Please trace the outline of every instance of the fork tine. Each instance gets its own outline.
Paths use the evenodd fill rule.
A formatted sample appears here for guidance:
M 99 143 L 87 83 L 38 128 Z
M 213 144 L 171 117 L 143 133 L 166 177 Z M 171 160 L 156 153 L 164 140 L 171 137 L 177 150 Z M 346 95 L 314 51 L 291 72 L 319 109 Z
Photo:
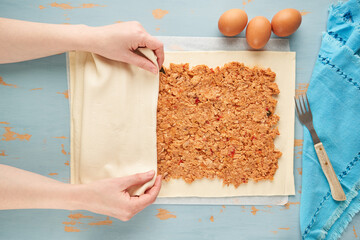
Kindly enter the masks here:
M 299 116 L 302 114 L 300 110 L 299 111 L 299 106 L 297 105 L 299 105 L 297 100 L 298 99 L 294 98 L 295 100 L 295 104 L 298 115 Z
M 300 114 L 303 114 L 303 109 L 301 105 L 301 96 L 300 94 L 297 98 L 297 102 L 298 108 Z
M 311 114 L 311 110 L 308 99 L 306 94 L 305 93 L 306 104 L 307 103 L 308 110 Z
M 298 107 L 300 111 L 301 114 L 304 114 L 305 112 L 302 105 L 301 100 L 301 95 L 299 95 L 297 101 L 298 99 L 297 104 L 298 102 Z
M 301 105 L 303 112 L 304 113 L 308 112 L 307 111 L 306 106 L 305 104 L 303 95 L 301 95 L 299 99 L 300 99 Z

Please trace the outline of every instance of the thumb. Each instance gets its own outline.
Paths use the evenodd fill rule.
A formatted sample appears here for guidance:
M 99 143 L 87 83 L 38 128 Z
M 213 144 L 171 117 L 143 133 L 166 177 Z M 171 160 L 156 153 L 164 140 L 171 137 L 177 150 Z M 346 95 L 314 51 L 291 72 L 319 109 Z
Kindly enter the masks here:
M 129 63 L 137 66 L 153 73 L 156 74 L 158 73 L 158 70 L 154 63 L 152 62 L 148 59 L 135 53 L 131 51 L 128 54 L 128 58 L 127 62 Z
M 155 172 L 156 171 L 152 170 L 144 173 L 139 173 L 132 175 L 124 177 L 119 178 L 120 183 L 123 188 L 126 189 L 127 189 L 132 186 L 143 184 L 149 182 L 154 176 Z

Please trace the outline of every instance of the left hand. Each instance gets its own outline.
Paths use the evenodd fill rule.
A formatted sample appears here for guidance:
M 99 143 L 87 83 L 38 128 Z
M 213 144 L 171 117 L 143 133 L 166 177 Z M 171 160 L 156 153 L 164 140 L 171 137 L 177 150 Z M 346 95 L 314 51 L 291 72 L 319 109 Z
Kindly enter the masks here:
M 126 22 L 98 27 L 90 27 L 90 39 L 87 51 L 93 52 L 113 60 L 125 62 L 132 64 L 154 73 L 155 75 L 160 70 L 149 60 L 133 52 L 137 49 L 146 47 L 154 51 L 157 58 L 157 62 L 160 69 L 164 61 L 164 54 L 163 43 L 146 32 L 139 22 L 133 21 L 131 22 Z

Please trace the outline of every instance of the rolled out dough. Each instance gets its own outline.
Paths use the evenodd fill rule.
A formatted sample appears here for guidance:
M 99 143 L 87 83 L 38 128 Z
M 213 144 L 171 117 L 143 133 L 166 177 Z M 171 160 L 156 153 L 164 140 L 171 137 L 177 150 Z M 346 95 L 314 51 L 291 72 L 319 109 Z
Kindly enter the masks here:
M 69 57 L 71 125 L 71 182 L 77 184 L 86 183 L 105 178 L 120 177 L 151 170 L 157 170 L 156 139 L 156 117 L 159 80 L 159 76 L 129 64 L 109 60 L 94 54 L 83 52 L 70 52 Z M 139 195 L 154 184 L 155 177 L 151 182 L 129 189 L 130 195 Z M 141 49 L 143 54 L 157 65 L 155 56 L 150 49 Z
M 71 127 L 71 183 L 86 183 L 105 178 L 124 176 L 153 169 L 156 170 L 157 157 L 156 152 L 156 114 L 158 91 L 158 77 L 142 69 L 123 63 L 115 62 L 90 53 L 78 52 L 71 52 L 69 56 L 70 83 Z M 279 166 L 273 181 L 250 182 L 237 188 L 223 186 L 220 180 L 201 179 L 189 184 L 180 179 L 163 182 L 159 197 L 191 197 L 261 196 L 278 195 L 289 195 L 294 194 L 293 159 L 294 135 L 294 103 L 293 98 L 295 91 L 295 53 L 289 52 L 275 52 L 218 51 L 214 52 L 166 52 L 164 66 L 168 67 L 170 63 L 188 63 L 192 66 L 203 64 L 213 67 L 221 66 L 230 61 L 239 61 L 248 66 L 258 65 L 265 68 L 269 67 L 277 74 L 276 81 L 279 87 L 280 91 L 276 113 L 281 117 L 278 125 L 281 135 L 276 138 L 275 145 L 284 154 L 279 160 Z M 142 193 L 153 184 L 154 180 L 130 191 L 134 196 Z M 142 52 L 156 64 L 155 56 L 150 50 L 146 49 Z

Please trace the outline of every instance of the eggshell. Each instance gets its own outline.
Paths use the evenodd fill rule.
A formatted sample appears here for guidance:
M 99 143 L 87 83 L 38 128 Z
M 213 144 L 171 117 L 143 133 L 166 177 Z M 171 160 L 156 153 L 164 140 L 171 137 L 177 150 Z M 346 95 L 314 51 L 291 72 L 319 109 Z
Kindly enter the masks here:
M 301 25 L 302 19 L 301 13 L 297 10 L 296 9 L 288 8 L 289 9 L 284 9 L 275 14 L 271 22 L 272 30 L 277 36 L 281 37 L 285 37 L 290 35 L 294 33 L 299 27 Z
M 260 49 L 264 47 L 270 38 L 271 34 L 271 25 L 268 19 L 262 16 L 257 16 L 252 19 L 248 24 L 246 31 L 246 38 L 247 42 L 250 46 L 251 47 L 255 49 Z
M 234 36 L 242 32 L 244 29 L 248 21 L 248 17 L 245 11 L 244 11 L 240 9 L 230 9 L 222 14 L 219 19 L 218 23 L 218 27 L 221 33 L 225 35 L 226 36 Z

